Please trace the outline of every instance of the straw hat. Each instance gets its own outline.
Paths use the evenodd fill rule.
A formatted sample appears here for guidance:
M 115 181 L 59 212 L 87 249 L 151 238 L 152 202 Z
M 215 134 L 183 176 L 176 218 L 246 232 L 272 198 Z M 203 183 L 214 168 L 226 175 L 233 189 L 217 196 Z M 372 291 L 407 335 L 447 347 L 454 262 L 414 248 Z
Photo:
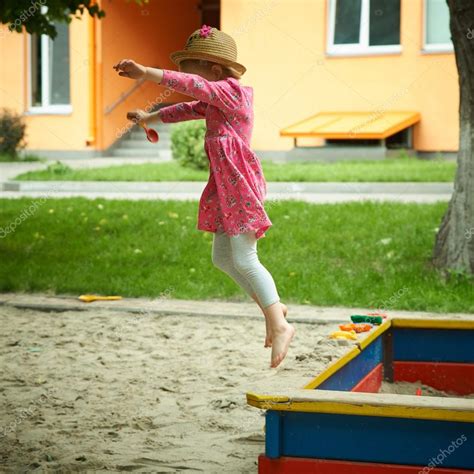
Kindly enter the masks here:
M 240 75 L 245 74 L 246 68 L 237 62 L 237 48 L 235 40 L 227 34 L 214 27 L 204 25 L 199 29 L 194 31 L 188 38 L 184 49 L 171 53 L 170 56 L 171 60 L 177 65 L 182 61 L 186 59 L 199 59 L 208 60 L 225 66 L 235 71 Z

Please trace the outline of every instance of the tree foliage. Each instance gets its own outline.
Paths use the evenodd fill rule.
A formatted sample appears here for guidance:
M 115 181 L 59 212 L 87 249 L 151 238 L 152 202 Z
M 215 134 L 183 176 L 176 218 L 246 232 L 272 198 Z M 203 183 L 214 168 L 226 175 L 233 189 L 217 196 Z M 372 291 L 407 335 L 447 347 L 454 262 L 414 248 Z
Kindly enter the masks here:
M 0 0 L 0 22 L 8 27 L 9 31 L 22 32 L 24 27 L 28 33 L 45 34 L 54 39 L 57 33 L 54 23 L 59 22 L 70 23 L 73 18 L 81 18 L 84 13 L 101 18 L 105 16 L 105 11 L 101 9 L 95 0 Z M 141 5 L 148 2 L 148 0 L 133 0 L 136 4 Z

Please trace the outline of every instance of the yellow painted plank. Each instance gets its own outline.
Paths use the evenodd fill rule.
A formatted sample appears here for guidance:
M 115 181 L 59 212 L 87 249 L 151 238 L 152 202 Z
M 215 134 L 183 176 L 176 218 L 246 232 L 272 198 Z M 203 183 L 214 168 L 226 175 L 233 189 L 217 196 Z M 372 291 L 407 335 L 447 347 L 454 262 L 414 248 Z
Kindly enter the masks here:
M 303 387 L 305 389 L 314 389 L 345 365 L 360 354 L 360 349 L 356 346 L 349 351 L 340 358 L 331 364 L 320 374 Z
M 404 418 L 467 422 L 474 423 L 474 402 L 470 399 L 444 398 L 432 397 L 417 397 L 409 395 L 373 394 L 319 390 L 302 390 L 298 392 L 308 392 L 308 396 L 279 395 L 273 398 L 268 395 L 260 395 L 251 392 L 247 393 L 247 403 L 254 407 L 267 410 L 308 412 L 313 413 L 326 413 Z M 428 398 L 432 400 L 424 400 Z
M 252 392 L 247 392 L 246 396 L 247 398 L 247 402 L 252 402 L 256 407 L 258 403 L 259 404 L 263 405 L 267 402 L 277 403 L 286 402 L 290 402 L 290 397 L 283 395 L 279 396 L 269 395 L 263 395 Z
M 388 137 L 418 122 L 422 118 L 418 112 L 410 111 L 391 111 L 381 112 L 373 111 L 371 112 L 321 112 L 305 120 L 300 121 L 279 131 L 281 136 L 304 137 L 315 137 L 349 139 L 364 139 L 368 138 L 381 139 Z
M 426 419 L 435 420 L 465 422 L 474 423 L 474 412 L 468 412 L 453 410 L 432 409 L 416 408 L 407 406 L 405 407 L 386 405 L 387 406 L 358 405 L 343 403 L 319 402 L 304 402 L 292 401 L 285 403 L 278 403 L 271 401 L 259 402 L 249 399 L 248 404 L 258 408 L 283 411 L 311 412 L 312 413 L 327 413 L 353 415 L 360 415 L 399 418 Z
M 407 328 L 419 328 L 442 329 L 455 329 L 474 330 L 474 319 L 470 320 L 464 319 L 436 319 L 432 318 L 428 319 L 419 319 L 415 318 L 411 319 L 407 318 L 400 318 L 394 317 L 392 320 L 392 327 Z
M 320 374 L 303 387 L 305 389 L 314 389 L 320 385 L 331 376 L 353 359 L 359 355 L 361 351 L 366 347 L 381 334 L 389 328 L 391 324 L 390 320 L 385 321 L 369 335 L 363 339 L 352 349 L 330 365 Z
M 369 335 L 363 339 L 353 348 L 347 353 L 329 366 L 320 374 L 303 387 L 305 389 L 314 389 L 324 382 L 326 380 L 349 362 L 360 354 L 361 350 L 365 348 L 374 340 L 391 326 L 390 320 L 385 321 Z
M 365 349 L 368 345 L 383 333 L 391 327 L 391 321 L 392 320 L 388 319 L 385 321 L 375 329 L 370 332 L 367 336 L 358 343 L 358 345 L 361 350 Z

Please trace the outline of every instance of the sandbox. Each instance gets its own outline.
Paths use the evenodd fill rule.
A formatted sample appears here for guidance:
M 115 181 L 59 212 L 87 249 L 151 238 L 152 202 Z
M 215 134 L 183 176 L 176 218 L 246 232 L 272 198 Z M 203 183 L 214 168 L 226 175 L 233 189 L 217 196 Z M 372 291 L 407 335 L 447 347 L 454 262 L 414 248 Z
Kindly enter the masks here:
M 388 473 L 409 474 L 435 472 L 449 474 L 474 472 L 474 399 L 464 397 L 474 393 L 474 318 L 445 319 L 392 317 L 362 337 L 341 357 L 315 378 L 298 387 L 289 387 L 268 393 L 260 388 L 258 392 L 247 392 L 247 404 L 266 410 L 265 453 L 259 456 L 259 473 L 377 474 Z M 449 397 L 407 395 L 378 393 L 383 380 L 390 382 L 419 382 L 439 390 L 446 391 L 454 395 Z

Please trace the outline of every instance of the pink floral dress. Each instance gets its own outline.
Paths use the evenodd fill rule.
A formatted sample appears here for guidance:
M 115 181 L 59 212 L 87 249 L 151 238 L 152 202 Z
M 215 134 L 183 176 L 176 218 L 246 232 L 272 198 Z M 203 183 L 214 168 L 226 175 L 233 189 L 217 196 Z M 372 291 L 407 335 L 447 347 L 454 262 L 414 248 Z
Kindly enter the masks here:
M 254 230 L 258 239 L 265 236 L 265 231 L 273 225 L 263 207 L 267 192 L 266 184 L 260 161 L 256 155 L 249 147 L 253 128 L 253 88 L 241 85 L 237 79 L 232 78 L 216 81 L 209 81 L 198 75 L 163 69 L 163 78 L 160 84 L 198 100 L 176 104 L 160 109 L 159 115 L 164 123 L 169 123 L 197 119 L 205 119 L 207 128 L 204 147 L 209 160 L 210 176 L 200 198 L 197 229 L 211 232 L 222 231 L 229 235 L 235 235 Z

